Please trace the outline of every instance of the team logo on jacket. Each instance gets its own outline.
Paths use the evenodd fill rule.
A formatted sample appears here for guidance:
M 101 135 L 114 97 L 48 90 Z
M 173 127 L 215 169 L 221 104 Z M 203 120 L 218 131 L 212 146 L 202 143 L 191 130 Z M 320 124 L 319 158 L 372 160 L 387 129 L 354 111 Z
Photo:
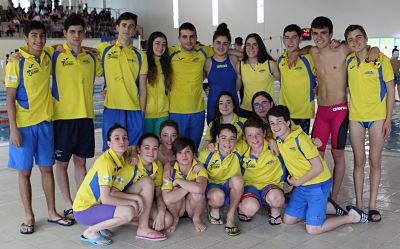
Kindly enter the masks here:
M 192 62 L 196 62 L 200 60 L 198 57 L 197 57 L 193 59 Z
M 62 63 L 63 66 L 71 66 L 75 64 L 73 61 L 69 60 L 69 58 L 64 58 L 66 59 L 63 59 L 61 63 Z
M 364 74 L 369 75 L 373 75 L 376 73 L 373 71 L 367 71 L 365 72 L 364 73 Z
M 215 160 L 214 161 L 210 163 L 209 167 L 211 168 L 209 169 L 216 169 L 220 168 L 221 165 L 217 159 Z
M 107 59 L 118 59 L 118 52 L 116 51 L 114 51 L 107 54 Z

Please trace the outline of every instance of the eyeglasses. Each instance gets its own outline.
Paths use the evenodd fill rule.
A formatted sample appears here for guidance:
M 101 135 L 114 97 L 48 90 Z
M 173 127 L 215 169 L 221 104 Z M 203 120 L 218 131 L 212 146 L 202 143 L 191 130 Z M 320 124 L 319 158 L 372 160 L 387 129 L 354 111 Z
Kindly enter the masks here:
M 248 48 L 258 48 L 258 44 L 256 43 L 252 44 L 246 44 L 245 47 Z
M 254 103 L 253 106 L 255 109 L 260 109 L 265 107 L 270 103 L 267 101 L 263 101 L 260 103 Z

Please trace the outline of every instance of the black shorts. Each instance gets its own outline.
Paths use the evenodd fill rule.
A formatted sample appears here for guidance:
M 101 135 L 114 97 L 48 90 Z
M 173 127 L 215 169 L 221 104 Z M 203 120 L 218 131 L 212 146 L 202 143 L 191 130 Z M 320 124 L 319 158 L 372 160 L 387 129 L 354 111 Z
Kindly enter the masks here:
M 84 118 L 82 119 L 60 120 L 54 121 L 54 133 L 55 155 L 55 160 L 63 162 L 68 162 L 73 154 L 82 158 L 90 158 L 94 157 L 95 146 L 94 137 L 94 128 L 93 119 Z

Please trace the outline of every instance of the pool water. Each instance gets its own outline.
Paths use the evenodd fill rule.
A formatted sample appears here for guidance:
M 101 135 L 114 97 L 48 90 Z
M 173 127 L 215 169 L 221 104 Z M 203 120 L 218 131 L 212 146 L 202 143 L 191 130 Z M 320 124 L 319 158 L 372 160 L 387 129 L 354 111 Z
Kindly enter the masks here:
M 384 149 L 389 151 L 400 152 L 400 103 L 396 102 L 394 107 L 392 121 L 392 130 L 391 135 L 386 141 L 384 145 Z M 102 128 L 102 122 L 103 118 L 102 116 L 103 108 L 103 102 L 104 100 L 100 93 L 103 83 L 103 79 L 98 79 L 95 84 L 94 89 L 94 108 L 95 112 L 94 125 L 96 129 Z M 9 127 L 8 123 L 1 122 L 1 120 L 7 120 L 7 114 L 1 112 L 1 111 L 6 109 L 5 105 L 5 101 L 6 94 L 5 90 L 4 85 L 0 86 L 0 144 L 9 141 Z M 369 148 L 368 134 L 365 143 L 366 147 Z M 347 146 L 350 147 L 350 142 L 348 136 L 347 142 Z

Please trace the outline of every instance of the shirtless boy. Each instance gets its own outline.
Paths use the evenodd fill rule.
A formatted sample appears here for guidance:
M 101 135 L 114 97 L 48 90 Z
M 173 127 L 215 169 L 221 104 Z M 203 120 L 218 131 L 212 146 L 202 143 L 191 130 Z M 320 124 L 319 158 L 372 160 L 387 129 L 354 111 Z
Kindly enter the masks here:
M 334 49 L 330 45 L 332 41 L 333 29 L 333 24 L 329 18 L 320 16 L 314 19 L 311 24 L 312 34 L 315 46 L 310 48 L 309 52 L 311 55 L 315 65 L 318 82 L 318 90 L 317 94 L 318 108 L 312 133 L 312 138 L 317 138 L 321 140 L 322 144 L 318 149 L 323 157 L 329 136 L 331 135 L 331 151 L 334 161 L 333 184 L 331 195 L 332 200 L 336 200 L 344 177 L 345 169 L 344 146 L 345 148 L 348 126 L 348 110 L 346 93 L 347 83 L 347 73 L 345 65 L 345 60 L 350 51 L 346 44 L 342 44 Z M 372 60 L 377 59 L 372 54 L 368 57 Z

